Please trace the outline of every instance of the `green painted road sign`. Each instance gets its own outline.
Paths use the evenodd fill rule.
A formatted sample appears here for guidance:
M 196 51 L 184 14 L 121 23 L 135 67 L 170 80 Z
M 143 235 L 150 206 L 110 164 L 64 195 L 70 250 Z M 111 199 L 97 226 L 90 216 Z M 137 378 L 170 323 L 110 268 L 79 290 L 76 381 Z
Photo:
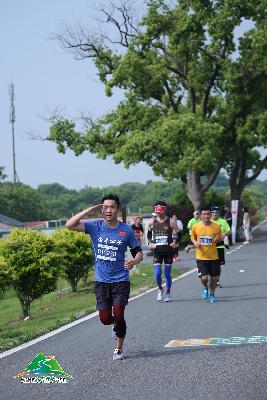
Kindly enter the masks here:
M 194 339 L 183 339 L 173 340 L 166 344 L 165 347 L 176 347 L 195 346 L 218 345 L 230 345 L 245 344 L 266 343 L 267 341 L 267 336 L 249 336 L 247 337 L 238 337 L 220 338 L 216 338 Z

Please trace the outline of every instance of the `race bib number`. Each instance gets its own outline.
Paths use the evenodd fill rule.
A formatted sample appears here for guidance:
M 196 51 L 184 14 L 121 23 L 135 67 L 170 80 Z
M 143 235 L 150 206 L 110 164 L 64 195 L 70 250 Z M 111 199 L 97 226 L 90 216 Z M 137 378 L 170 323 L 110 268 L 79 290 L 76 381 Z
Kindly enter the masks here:
M 102 260 L 114 262 L 117 261 L 117 254 L 118 248 L 116 247 L 102 244 L 98 244 L 98 249 L 96 258 Z
M 210 236 L 201 236 L 199 240 L 200 244 L 203 245 L 207 246 L 212 245 L 213 241 L 212 242 L 212 237 Z
M 166 245 L 164 246 L 168 245 L 168 236 L 156 236 L 155 240 L 156 246 L 157 246 Z

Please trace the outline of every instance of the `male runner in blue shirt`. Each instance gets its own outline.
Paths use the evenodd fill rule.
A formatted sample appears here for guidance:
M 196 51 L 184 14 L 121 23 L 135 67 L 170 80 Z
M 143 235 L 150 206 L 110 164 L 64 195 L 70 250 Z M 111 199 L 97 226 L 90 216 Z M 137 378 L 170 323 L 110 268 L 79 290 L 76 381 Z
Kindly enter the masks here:
M 128 302 L 130 290 L 129 271 L 142 260 L 143 256 L 142 250 L 136 239 L 133 231 L 130 226 L 121 222 L 117 218 L 120 204 L 118 196 L 110 194 L 103 197 L 100 204 L 89 208 L 79 213 L 68 220 L 66 224 L 67 228 L 75 231 L 82 232 L 90 235 L 93 245 L 96 281 L 95 284 L 95 291 L 100 320 L 105 325 L 114 324 L 114 329 L 117 339 L 117 347 L 114 352 L 113 359 L 116 360 L 124 358 L 122 351 L 124 340 L 126 333 L 126 323 L 124 317 L 124 310 Z M 98 211 L 102 211 L 104 220 L 99 220 L 87 222 L 81 222 L 81 220 Z M 125 260 L 125 253 L 129 245 L 133 258 Z

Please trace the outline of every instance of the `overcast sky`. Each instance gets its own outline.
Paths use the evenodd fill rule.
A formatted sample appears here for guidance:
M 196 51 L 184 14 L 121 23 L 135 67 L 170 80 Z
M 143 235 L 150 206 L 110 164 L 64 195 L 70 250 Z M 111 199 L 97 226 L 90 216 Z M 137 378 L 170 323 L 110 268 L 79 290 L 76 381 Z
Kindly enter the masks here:
M 63 24 L 73 25 L 80 23 L 92 29 L 95 12 L 91 5 L 98 5 L 100 0 L 12 0 L 0 2 L 0 39 L 1 53 L 0 68 L 1 72 L 0 87 L 0 108 L 1 112 L 0 125 L 0 166 L 4 166 L 9 180 L 13 180 L 11 126 L 9 122 L 9 102 L 8 87 L 11 81 L 15 84 L 15 104 L 16 112 L 15 133 L 17 173 L 20 181 L 35 188 L 40 184 L 58 182 L 69 188 L 79 189 L 85 186 L 102 187 L 133 181 L 144 183 L 149 179 L 159 180 L 148 166 L 141 164 L 128 170 L 119 165 L 115 165 L 112 160 L 99 160 L 88 152 L 76 158 L 70 150 L 64 155 L 58 153 L 53 143 L 30 140 L 27 134 L 31 132 L 44 136 L 48 133 L 49 125 L 45 119 L 58 107 L 68 116 L 77 116 L 82 112 L 88 112 L 95 118 L 113 109 L 121 97 L 119 93 L 110 98 L 105 97 L 103 85 L 98 82 L 94 65 L 88 60 L 79 61 L 60 47 L 59 43 L 49 38 L 51 34 L 61 32 Z M 100 4 L 110 4 L 109 0 L 102 0 Z M 266 179 L 266 173 L 260 177 Z

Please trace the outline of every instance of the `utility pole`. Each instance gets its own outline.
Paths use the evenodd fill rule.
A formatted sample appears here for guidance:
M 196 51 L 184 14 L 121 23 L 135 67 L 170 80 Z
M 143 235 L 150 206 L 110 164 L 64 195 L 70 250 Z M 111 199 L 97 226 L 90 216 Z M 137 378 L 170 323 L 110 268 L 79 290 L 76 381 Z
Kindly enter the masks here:
M 15 146 L 15 128 L 14 130 L 15 122 L 15 109 L 14 100 L 15 96 L 14 91 L 14 84 L 12 83 L 10 83 L 9 87 L 10 107 L 10 121 L 12 129 L 12 147 L 13 167 L 13 182 L 14 184 L 17 183 L 18 179 L 16 169 L 16 165 Z

